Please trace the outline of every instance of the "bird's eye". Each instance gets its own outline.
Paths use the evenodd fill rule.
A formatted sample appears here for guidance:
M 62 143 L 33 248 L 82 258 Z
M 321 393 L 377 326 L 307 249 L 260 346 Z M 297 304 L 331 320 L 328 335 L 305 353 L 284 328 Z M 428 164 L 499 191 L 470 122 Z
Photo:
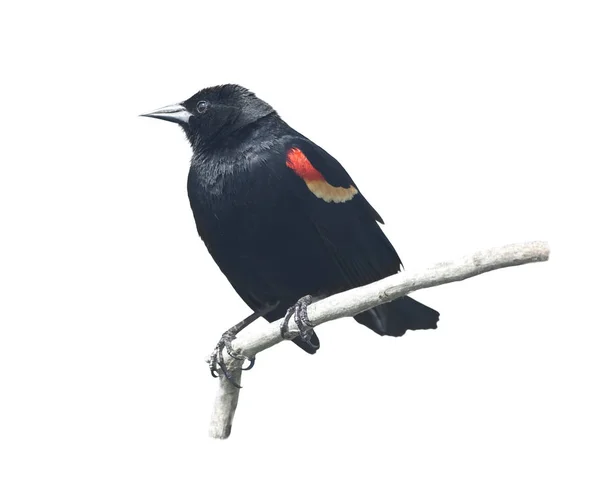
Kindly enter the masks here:
M 207 110 L 207 109 L 209 105 L 208 101 L 202 100 L 198 102 L 196 106 L 196 109 L 198 113 L 202 113 Z

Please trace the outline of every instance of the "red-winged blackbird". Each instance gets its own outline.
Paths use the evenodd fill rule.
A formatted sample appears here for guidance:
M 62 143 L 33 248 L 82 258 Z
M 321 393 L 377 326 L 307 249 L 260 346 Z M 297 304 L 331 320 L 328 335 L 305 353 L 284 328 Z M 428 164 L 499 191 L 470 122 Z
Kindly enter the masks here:
M 274 321 L 284 316 L 287 310 L 305 295 L 321 297 L 370 283 L 400 271 L 401 260 L 378 225 L 384 221 L 363 196 L 344 168 L 328 153 L 286 124 L 271 106 L 241 86 L 230 84 L 204 89 L 182 103 L 157 110 L 145 115 L 177 123 L 184 129 L 193 151 L 188 181 L 188 193 L 198 232 L 212 256 L 239 295 L 256 314 L 262 312 L 267 320 Z M 401 336 L 408 330 L 436 328 L 439 313 L 407 296 L 358 315 L 354 319 L 380 335 Z M 319 348 L 318 338 L 312 331 L 307 339 L 296 338 L 294 342 L 311 354 Z

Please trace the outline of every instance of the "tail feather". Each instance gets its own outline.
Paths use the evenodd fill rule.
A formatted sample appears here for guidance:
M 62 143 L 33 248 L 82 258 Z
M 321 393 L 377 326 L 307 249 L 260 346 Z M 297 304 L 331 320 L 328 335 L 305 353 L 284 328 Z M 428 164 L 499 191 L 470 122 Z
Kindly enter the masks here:
M 402 336 L 408 330 L 433 329 L 437 328 L 437 322 L 439 318 L 439 312 L 432 309 L 409 297 L 402 297 L 389 303 L 379 306 L 355 316 L 355 320 L 369 328 L 380 335 L 395 336 Z

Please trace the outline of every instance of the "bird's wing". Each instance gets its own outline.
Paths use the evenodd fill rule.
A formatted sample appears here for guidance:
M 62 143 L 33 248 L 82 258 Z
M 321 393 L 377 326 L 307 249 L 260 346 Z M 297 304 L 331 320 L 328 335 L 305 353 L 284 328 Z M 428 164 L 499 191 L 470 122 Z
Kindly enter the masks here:
M 348 194 L 351 195 L 356 189 L 357 201 L 359 205 L 379 223 L 384 224 L 383 219 L 358 190 L 357 186 L 341 164 L 332 156 L 319 146 L 304 137 L 299 137 L 289 141 L 287 145 L 286 163 L 289 168 L 294 158 L 305 159 L 321 175 L 328 185 L 335 187 L 347 188 L 352 187 Z
M 338 161 L 321 148 L 304 137 L 298 136 L 287 139 L 283 148 L 284 153 L 276 153 L 266 163 L 285 187 L 289 189 L 290 197 L 295 197 L 299 207 L 312 223 L 331 256 L 343 270 L 344 276 L 350 286 L 363 285 L 399 271 L 401 263 L 397 253 L 379 226 L 378 222 L 383 222 L 380 216 L 359 191 L 358 187 Z

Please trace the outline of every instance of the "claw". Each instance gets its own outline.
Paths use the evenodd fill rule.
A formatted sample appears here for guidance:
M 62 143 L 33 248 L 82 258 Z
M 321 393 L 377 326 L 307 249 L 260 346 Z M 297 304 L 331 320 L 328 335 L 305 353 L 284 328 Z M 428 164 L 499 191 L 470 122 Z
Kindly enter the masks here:
M 231 358 L 242 361 L 248 359 L 250 364 L 245 368 L 243 366 L 241 370 L 250 370 L 254 365 L 255 361 L 255 357 L 249 358 L 238 352 L 232 346 L 232 342 L 238 333 L 257 319 L 267 314 L 278 306 L 279 301 L 267 305 L 259 311 L 256 311 L 251 315 L 232 327 L 224 333 L 212 353 L 210 358 L 209 369 L 213 377 L 219 377 L 219 369 L 226 378 L 236 387 L 241 388 L 233 379 L 226 367 L 223 355 L 223 349 L 224 347 Z
M 227 368 L 223 362 L 218 362 L 218 364 L 223 374 L 232 385 L 237 388 L 241 390 L 242 386 L 235 382 L 233 378 L 229 372 L 228 372 Z
M 247 360 L 249 360 L 249 363 L 247 367 L 242 367 L 242 370 L 245 371 L 252 369 L 254 366 L 256 359 L 257 358 L 253 357 Z
M 241 389 L 243 387 L 236 383 L 226 366 L 223 354 L 223 349 L 225 349 L 232 358 L 238 360 L 246 360 L 246 357 L 235 350 L 232 346 L 232 342 L 236 337 L 230 332 L 225 332 L 222 336 L 211 355 L 209 367 L 212 377 L 219 377 L 219 370 L 230 382 L 234 386 Z M 246 368 L 242 367 L 242 370 L 250 370 L 254 365 L 255 361 L 255 357 L 249 359 L 249 364 Z
M 312 297 L 308 295 L 299 299 L 298 302 L 287 311 L 280 329 L 282 338 L 286 339 L 290 339 L 289 328 L 289 321 L 292 315 L 294 316 L 294 320 L 298 328 L 301 339 L 306 342 L 310 341 L 314 326 L 310 324 L 307 312 L 307 308 L 312 302 Z
M 219 377 L 219 368 L 222 373 L 232 385 L 238 388 L 242 387 L 238 384 L 237 384 L 229 372 L 224 362 L 223 351 L 225 347 L 230 355 L 235 358 L 232 354 L 234 351 L 231 345 L 232 335 L 225 331 L 211 355 L 209 367 L 212 377 Z

